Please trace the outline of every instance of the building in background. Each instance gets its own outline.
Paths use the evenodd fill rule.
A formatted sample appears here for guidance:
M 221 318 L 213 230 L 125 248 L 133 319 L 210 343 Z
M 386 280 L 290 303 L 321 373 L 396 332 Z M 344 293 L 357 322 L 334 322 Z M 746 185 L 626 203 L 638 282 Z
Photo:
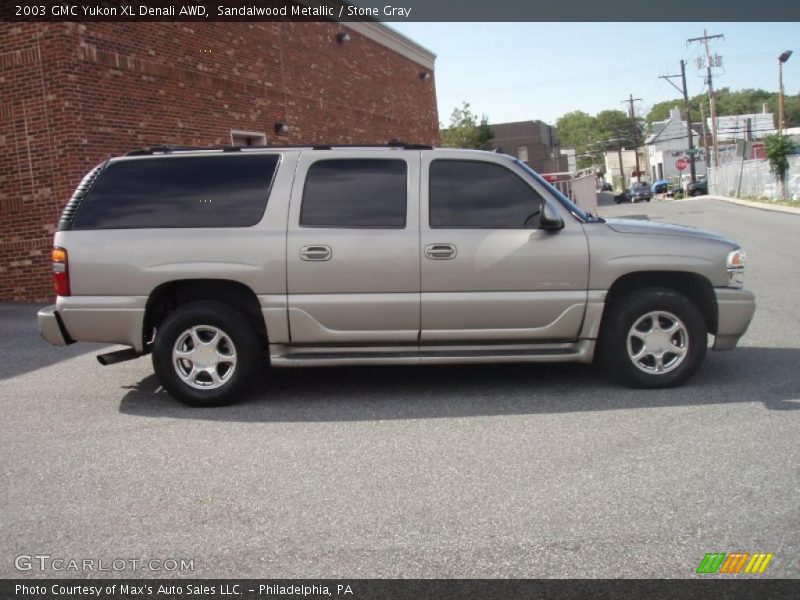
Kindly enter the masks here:
M 764 112 L 750 114 L 723 116 L 717 117 L 717 135 L 718 143 L 729 143 L 738 140 L 752 139 L 757 140 L 777 133 L 774 116 L 772 113 L 766 112 L 766 106 Z M 706 121 L 710 131 L 712 121 L 709 116 Z
M 639 159 L 639 165 L 640 173 L 645 174 L 638 178 L 636 176 L 636 151 L 630 149 L 612 150 L 604 152 L 605 173 L 604 180 L 609 183 L 617 190 L 621 190 L 630 186 L 631 181 L 636 181 L 637 179 L 646 180 L 648 169 L 648 159 L 647 152 L 643 146 L 638 149 Z M 622 170 L 620 170 L 620 156 L 622 161 Z
M 561 155 L 567 157 L 567 170 L 572 173 L 577 172 L 577 157 L 575 149 L 562 149 L 560 152 Z
M 652 181 L 663 179 L 671 180 L 678 180 L 682 174 L 690 174 L 689 163 L 690 159 L 687 126 L 686 121 L 682 118 L 680 109 L 676 107 L 670 110 L 669 119 L 652 123 L 652 132 L 645 140 L 650 168 L 650 176 Z M 706 175 L 706 166 L 704 152 L 699 151 L 695 153 L 695 171 L 697 176 Z M 700 150 L 702 139 L 702 132 L 693 125 L 694 146 Z
M 507 123 L 492 124 L 493 136 L 491 147 L 496 150 L 515 157 L 524 162 L 536 171 L 542 173 L 552 173 L 569 171 L 567 156 L 562 156 L 557 138 L 553 127 L 539 120 Z
M 52 296 L 50 249 L 59 214 L 83 175 L 101 161 L 135 148 L 157 145 L 274 145 L 319 143 L 383 143 L 393 139 L 426 144 L 438 144 L 438 121 L 433 73 L 435 55 L 392 29 L 374 21 L 343 24 L 328 22 L 231 22 L 83 23 L 0 24 L 0 284 L 0 300 L 46 300 Z
M 763 138 L 777 133 L 774 114 L 767 112 L 766 104 L 761 113 L 725 116 L 717 117 L 717 139 L 721 165 L 740 160 L 744 154 L 748 159 L 764 158 L 763 143 Z M 712 122 L 709 116 L 707 120 L 707 127 L 711 127 Z M 749 142 L 746 146 L 743 142 Z

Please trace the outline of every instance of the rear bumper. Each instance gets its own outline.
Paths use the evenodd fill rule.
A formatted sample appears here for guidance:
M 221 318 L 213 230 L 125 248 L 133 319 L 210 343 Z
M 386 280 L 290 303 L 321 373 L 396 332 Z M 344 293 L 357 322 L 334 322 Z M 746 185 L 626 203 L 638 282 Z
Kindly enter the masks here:
M 146 297 L 106 297 L 72 296 L 58 298 L 57 304 L 43 308 L 38 313 L 38 323 L 41 336 L 51 344 L 63 346 L 77 341 L 127 345 L 141 353 L 145 350 L 142 335 Z
M 51 344 L 59 346 L 65 346 L 74 342 L 67 331 L 59 315 L 55 305 L 50 305 L 38 311 L 37 316 L 39 330 L 40 334 L 44 340 Z
M 718 308 L 718 326 L 713 349 L 718 350 L 729 350 L 736 346 L 740 337 L 746 332 L 755 311 L 755 298 L 751 291 L 741 289 L 727 288 L 715 288 Z

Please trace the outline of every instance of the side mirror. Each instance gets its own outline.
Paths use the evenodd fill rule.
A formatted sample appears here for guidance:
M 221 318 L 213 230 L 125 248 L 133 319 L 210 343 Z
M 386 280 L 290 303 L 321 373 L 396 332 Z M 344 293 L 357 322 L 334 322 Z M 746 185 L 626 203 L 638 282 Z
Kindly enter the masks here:
M 549 203 L 545 202 L 543 205 L 540 218 L 540 227 L 545 230 L 552 231 L 557 231 L 563 229 L 565 224 L 563 219 L 557 211 Z

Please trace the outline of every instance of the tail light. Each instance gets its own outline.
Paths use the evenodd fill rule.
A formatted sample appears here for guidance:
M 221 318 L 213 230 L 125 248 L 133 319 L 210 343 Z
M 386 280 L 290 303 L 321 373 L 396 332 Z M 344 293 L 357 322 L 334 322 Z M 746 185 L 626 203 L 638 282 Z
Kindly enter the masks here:
M 53 268 L 53 272 L 55 292 L 58 296 L 70 296 L 71 294 L 69 277 L 68 260 L 67 250 L 60 247 L 54 247 L 52 251 Z

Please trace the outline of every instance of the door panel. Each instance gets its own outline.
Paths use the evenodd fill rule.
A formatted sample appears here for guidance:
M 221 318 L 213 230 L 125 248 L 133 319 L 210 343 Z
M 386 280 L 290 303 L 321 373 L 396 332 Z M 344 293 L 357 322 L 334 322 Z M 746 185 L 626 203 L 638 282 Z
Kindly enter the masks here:
M 439 216 L 438 228 L 430 228 L 429 191 L 429 156 L 423 155 L 421 195 L 421 248 L 453 247 L 453 256 L 444 260 L 434 260 L 423 252 L 421 272 L 422 292 L 421 342 L 531 340 L 563 340 L 576 338 L 584 316 L 588 278 L 588 246 L 581 224 L 564 213 L 565 227 L 559 232 L 550 232 L 539 229 L 471 229 L 462 227 L 469 220 L 459 216 L 461 227 L 448 229 Z M 513 166 L 509 159 L 487 157 L 507 170 Z M 547 198 L 547 192 L 531 182 L 523 181 L 539 195 Z M 487 221 L 499 223 L 493 214 Z
M 383 343 L 417 343 L 420 325 L 420 257 L 418 215 L 419 152 L 396 152 L 375 158 L 375 152 L 341 151 L 314 151 L 301 154 L 292 194 L 287 237 L 287 278 L 290 333 L 292 344 Z M 402 161 L 406 169 L 407 208 L 404 227 L 378 228 L 384 217 L 380 211 L 375 211 L 368 226 L 349 228 L 340 223 L 341 213 L 335 214 L 337 206 L 312 206 L 309 201 L 301 226 L 302 203 L 309 170 L 322 161 L 363 161 L 368 159 Z M 359 202 L 373 208 L 379 201 L 377 188 L 366 186 L 356 192 Z M 320 189 L 333 197 L 342 177 L 326 165 L 330 172 Z M 315 215 L 335 226 L 313 226 Z

